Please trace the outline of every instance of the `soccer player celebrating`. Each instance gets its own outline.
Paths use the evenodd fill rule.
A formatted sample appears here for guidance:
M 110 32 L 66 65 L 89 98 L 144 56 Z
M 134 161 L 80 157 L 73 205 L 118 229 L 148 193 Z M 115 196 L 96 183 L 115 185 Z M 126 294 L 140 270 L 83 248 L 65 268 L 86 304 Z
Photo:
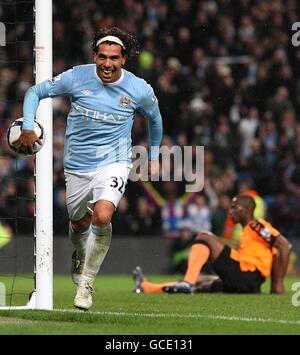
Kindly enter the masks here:
M 136 110 L 148 118 L 150 138 L 150 153 L 149 170 L 151 175 L 157 174 L 159 170 L 158 154 L 162 136 L 162 120 L 157 100 L 150 85 L 123 68 L 127 59 L 137 53 L 136 38 L 114 26 L 110 29 L 100 29 L 95 35 L 92 48 L 94 63 L 75 67 L 53 78 L 30 88 L 25 95 L 24 104 L 24 121 L 22 133 L 17 143 L 19 152 L 32 152 L 32 146 L 39 140 L 33 130 L 33 124 L 39 101 L 45 98 L 65 95 L 71 97 L 71 107 L 67 120 L 64 153 L 64 164 L 66 184 L 66 200 L 70 220 L 69 235 L 76 249 L 73 255 L 72 272 L 73 281 L 78 285 L 74 303 L 75 307 L 86 310 L 92 306 L 93 282 L 108 251 L 112 235 L 111 218 L 124 192 L 131 166 L 131 131 Z
M 253 215 L 255 204 L 253 197 L 242 195 L 238 195 L 232 199 L 230 215 L 234 223 L 240 223 L 243 227 L 238 250 L 228 247 L 217 237 L 209 232 L 199 233 L 189 253 L 188 266 L 183 281 L 158 284 L 151 283 L 144 278 L 140 267 L 136 268 L 133 273 L 136 284 L 136 292 L 158 293 L 162 292 L 173 293 L 191 293 L 197 291 L 215 292 L 220 291 L 231 293 L 259 293 L 261 285 L 271 274 L 271 293 L 281 293 L 285 291 L 283 282 L 287 269 L 291 245 L 269 222 L 262 219 L 255 219 Z M 219 277 L 208 277 L 198 283 L 199 275 L 203 266 L 208 260 L 212 263 L 212 267 Z

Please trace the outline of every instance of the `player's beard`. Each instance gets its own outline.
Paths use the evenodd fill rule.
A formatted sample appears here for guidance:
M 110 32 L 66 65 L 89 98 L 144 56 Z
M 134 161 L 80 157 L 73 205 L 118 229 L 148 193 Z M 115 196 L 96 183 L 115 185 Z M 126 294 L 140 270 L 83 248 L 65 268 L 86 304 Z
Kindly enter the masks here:
M 236 220 L 237 220 L 237 216 L 233 213 L 229 213 L 229 215 L 233 223 L 237 223 Z

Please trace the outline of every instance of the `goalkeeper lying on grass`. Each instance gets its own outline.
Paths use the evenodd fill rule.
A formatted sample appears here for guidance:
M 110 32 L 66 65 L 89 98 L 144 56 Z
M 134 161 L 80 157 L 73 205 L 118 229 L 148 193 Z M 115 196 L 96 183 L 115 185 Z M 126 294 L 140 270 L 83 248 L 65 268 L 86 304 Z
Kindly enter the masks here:
M 239 195 L 232 199 L 230 210 L 230 215 L 234 223 L 240 223 L 243 227 L 238 250 L 228 247 L 216 236 L 209 232 L 202 232 L 197 235 L 189 253 L 188 266 L 183 281 L 155 284 L 144 278 L 140 266 L 133 271 L 136 286 L 135 291 L 139 293 L 159 293 L 163 292 L 174 293 L 213 292 L 242 293 L 259 293 L 261 285 L 271 274 L 271 293 L 285 293 L 283 281 L 287 270 L 291 246 L 287 240 L 268 222 L 262 219 L 254 219 L 253 212 L 256 204 L 251 196 Z M 211 262 L 212 266 L 218 277 L 208 277 L 198 280 L 202 268 L 207 261 Z

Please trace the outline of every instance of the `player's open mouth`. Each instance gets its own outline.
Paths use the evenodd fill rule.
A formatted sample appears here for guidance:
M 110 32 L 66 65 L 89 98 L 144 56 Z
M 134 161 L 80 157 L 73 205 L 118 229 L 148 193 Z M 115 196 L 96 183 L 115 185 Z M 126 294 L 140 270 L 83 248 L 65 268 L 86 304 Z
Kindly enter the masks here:
M 104 76 L 108 76 L 112 75 L 115 71 L 114 69 L 108 70 L 101 69 L 101 71 Z

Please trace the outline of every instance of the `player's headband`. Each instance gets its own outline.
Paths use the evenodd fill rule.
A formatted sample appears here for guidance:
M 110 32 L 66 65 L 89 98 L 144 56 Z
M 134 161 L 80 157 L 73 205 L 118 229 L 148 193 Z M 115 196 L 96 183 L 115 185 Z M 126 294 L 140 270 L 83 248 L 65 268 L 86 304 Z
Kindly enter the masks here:
M 119 38 L 115 36 L 109 36 L 111 35 L 107 36 L 106 36 L 98 40 L 96 44 L 96 47 L 102 43 L 107 41 L 112 42 L 118 44 L 125 50 L 126 48 L 123 43 Z

